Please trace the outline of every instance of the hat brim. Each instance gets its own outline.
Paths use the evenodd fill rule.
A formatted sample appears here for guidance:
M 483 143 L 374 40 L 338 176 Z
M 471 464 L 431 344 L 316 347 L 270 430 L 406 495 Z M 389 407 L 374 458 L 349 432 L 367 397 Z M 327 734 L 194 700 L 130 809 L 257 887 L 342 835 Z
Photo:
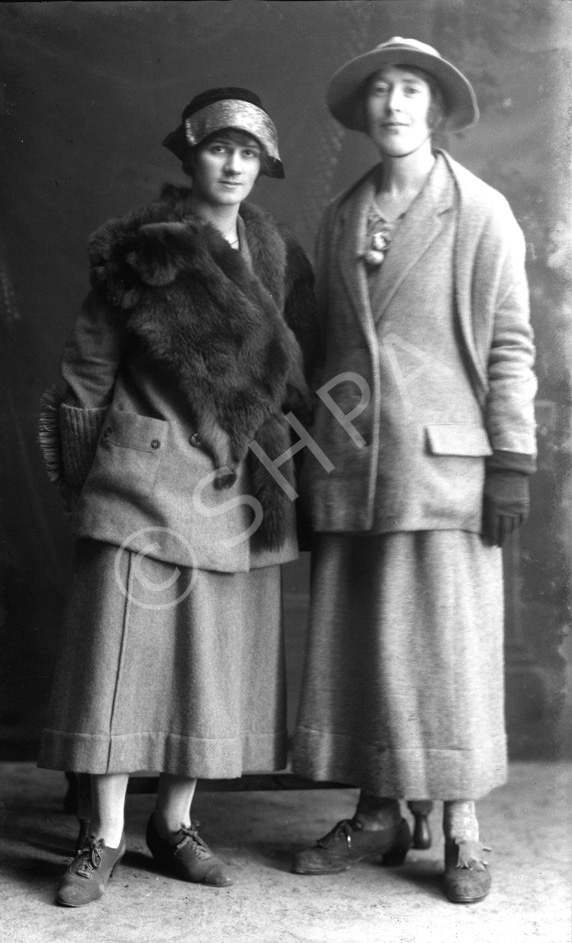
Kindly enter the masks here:
M 227 129 L 243 131 L 256 139 L 264 151 L 266 159 L 261 173 L 271 177 L 284 178 L 284 169 L 279 155 L 276 129 L 268 114 L 262 109 L 252 103 L 236 99 L 228 99 L 211 103 L 187 117 L 181 125 L 165 138 L 163 145 L 173 152 L 181 160 L 188 149 L 196 146 L 212 134 Z
M 412 66 L 423 70 L 435 79 L 443 93 L 447 117 L 451 128 L 458 130 L 474 125 L 480 116 L 475 94 L 471 84 L 453 64 L 438 56 L 415 49 L 408 45 L 393 44 L 390 48 L 374 49 L 355 58 L 340 68 L 333 76 L 327 88 L 326 99 L 329 110 L 340 123 L 349 129 L 368 132 L 361 102 L 364 84 L 371 75 L 389 65 Z

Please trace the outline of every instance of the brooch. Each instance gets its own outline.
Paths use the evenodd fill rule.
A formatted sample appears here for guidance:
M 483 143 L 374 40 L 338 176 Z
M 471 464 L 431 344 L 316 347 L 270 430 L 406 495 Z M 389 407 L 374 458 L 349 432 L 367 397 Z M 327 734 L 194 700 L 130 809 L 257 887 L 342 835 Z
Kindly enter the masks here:
M 366 263 L 371 266 L 379 266 L 383 261 L 391 243 L 391 226 L 384 220 L 378 217 L 373 217 L 369 219 L 367 240 L 368 246 L 363 255 Z

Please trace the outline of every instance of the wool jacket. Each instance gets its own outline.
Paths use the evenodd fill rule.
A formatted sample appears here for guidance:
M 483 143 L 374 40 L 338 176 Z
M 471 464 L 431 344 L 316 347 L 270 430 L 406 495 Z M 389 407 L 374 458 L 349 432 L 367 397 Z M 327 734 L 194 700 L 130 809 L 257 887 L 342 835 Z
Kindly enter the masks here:
M 154 204 L 102 226 L 89 240 L 92 289 L 64 349 L 61 368 L 66 387 L 63 403 L 56 409 L 60 454 L 50 453 L 52 477 L 60 477 L 67 488 L 79 491 L 72 516 L 76 534 L 148 552 L 162 560 L 213 570 L 239 571 L 296 557 L 293 501 L 277 476 L 271 473 L 257 455 L 277 460 L 290 446 L 290 428 L 284 416 L 291 411 L 302 421 L 308 420 L 310 404 L 304 373 L 304 358 L 311 359 L 317 333 L 311 268 L 299 245 L 257 206 L 242 204 L 239 226 L 246 253 L 233 250 L 215 228 L 191 213 L 191 190 L 168 185 Z M 292 461 L 279 465 L 284 481 L 293 484 Z M 49 436 L 44 415 L 43 438 Z
M 312 384 L 318 395 L 312 435 L 324 455 L 307 451 L 302 473 L 301 488 L 315 531 L 384 532 L 394 530 L 453 529 L 480 531 L 485 458 L 495 451 L 535 455 L 533 344 L 530 325 L 523 235 L 505 198 L 441 151 L 435 166 L 419 205 L 412 205 L 396 241 L 385 258 L 374 311 L 363 257 L 366 245 L 366 222 L 380 168 L 375 168 L 327 208 L 317 241 L 316 278 L 320 326 L 318 367 Z M 422 338 L 431 317 L 451 318 L 451 363 L 439 364 L 439 351 L 430 350 L 436 369 L 426 373 L 427 390 L 441 397 L 429 420 L 426 406 L 400 420 L 395 408 L 390 440 L 382 418 L 388 411 L 382 396 L 400 396 L 399 382 L 391 395 L 381 357 L 393 354 L 387 340 L 403 346 L 406 355 L 425 356 L 424 351 L 400 340 L 392 325 L 418 323 Z M 403 497 L 394 514 L 387 506 L 378 514 L 380 480 L 385 490 Z M 459 392 L 465 397 L 466 406 L 459 410 Z M 432 274 L 425 282 L 422 271 Z

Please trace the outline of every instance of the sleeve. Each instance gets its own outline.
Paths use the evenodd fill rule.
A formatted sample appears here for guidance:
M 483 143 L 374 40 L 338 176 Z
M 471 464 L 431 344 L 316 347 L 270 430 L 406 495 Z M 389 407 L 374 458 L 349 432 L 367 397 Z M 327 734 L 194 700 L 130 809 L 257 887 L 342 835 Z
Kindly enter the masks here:
M 116 376 L 122 354 L 123 336 L 121 322 L 116 309 L 95 292 L 91 291 L 86 298 L 79 315 L 65 343 L 60 362 L 60 372 L 66 386 L 65 401 L 68 405 L 83 409 L 106 408 L 111 400 Z
M 525 265 L 525 243 L 523 234 L 507 204 L 503 218 L 495 220 L 494 232 L 488 248 L 495 253 L 497 278 L 493 279 L 491 303 L 494 307 L 493 331 L 489 351 L 487 368 L 488 380 L 488 393 L 485 406 L 486 427 L 493 450 L 534 456 L 536 452 L 534 402 L 537 386 L 534 370 L 535 348 L 529 313 L 529 296 Z
M 284 313 L 285 321 L 294 333 L 302 352 L 306 375 L 310 369 L 315 357 L 318 335 L 316 300 L 314 289 L 314 276 L 312 267 L 301 246 L 292 236 L 285 234 L 286 254 L 286 276 Z
M 123 337 L 117 312 L 95 292 L 90 292 L 84 303 L 80 314 L 64 346 L 60 366 L 63 386 L 51 388 L 44 394 L 39 426 L 39 437 L 48 475 L 60 488 L 65 496 L 81 491 L 93 460 L 102 425 L 113 394 L 114 384 L 122 353 Z
M 327 342 L 326 336 L 329 304 L 329 295 L 328 290 L 330 271 L 331 240 L 335 225 L 336 202 L 328 207 L 323 217 L 319 227 L 315 245 L 314 260 L 316 311 L 316 337 L 313 362 L 309 376 L 310 388 L 315 391 L 320 386 Z

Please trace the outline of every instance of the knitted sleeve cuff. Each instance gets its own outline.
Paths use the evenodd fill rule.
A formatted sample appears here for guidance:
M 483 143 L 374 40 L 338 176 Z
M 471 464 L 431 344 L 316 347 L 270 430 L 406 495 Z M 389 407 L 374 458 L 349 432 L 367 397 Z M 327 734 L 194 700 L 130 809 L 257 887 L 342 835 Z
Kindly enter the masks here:
M 64 482 L 72 488 L 81 489 L 85 482 L 95 455 L 99 436 L 108 407 L 90 408 L 80 408 L 62 404 L 59 409 L 59 427 L 61 447 L 62 469 Z
M 536 455 L 513 452 L 506 450 L 496 449 L 491 456 L 486 459 L 486 467 L 487 471 L 500 471 L 517 472 L 524 475 L 531 475 L 535 473 L 536 469 Z
M 62 454 L 60 431 L 59 410 L 66 391 L 56 383 L 45 390 L 41 399 L 41 408 L 38 425 L 38 440 L 49 480 L 56 484 L 61 485 L 63 481 Z

